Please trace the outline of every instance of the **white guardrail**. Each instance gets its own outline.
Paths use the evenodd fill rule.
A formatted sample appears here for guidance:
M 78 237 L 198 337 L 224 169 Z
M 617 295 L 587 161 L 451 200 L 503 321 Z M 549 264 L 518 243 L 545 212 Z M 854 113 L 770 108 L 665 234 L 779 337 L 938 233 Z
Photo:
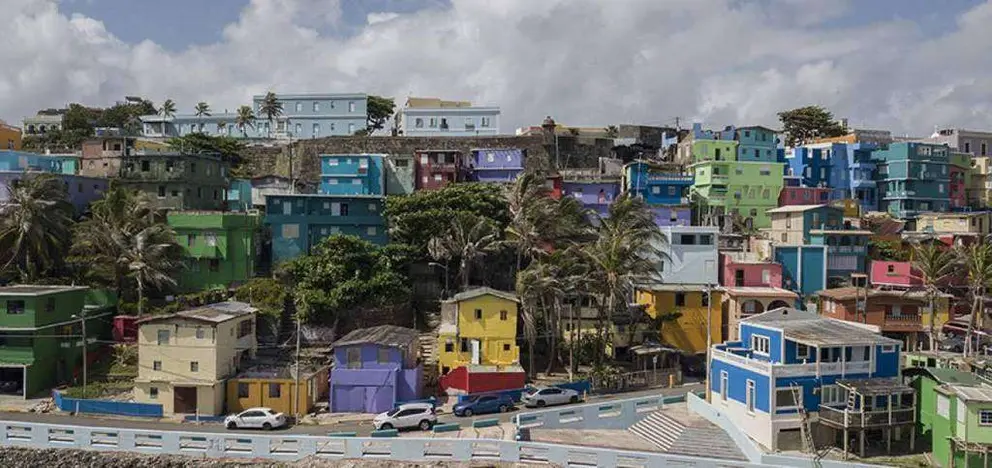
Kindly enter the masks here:
M 770 466 L 738 462 L 729 463 L 725 460 L 706 459 L 662 454 L 541 443 L 478 439 L 374 438 L 329 437 L 298 435 L 205 433 L 106 428 L 0 421 L 0 445 L 41 449 L 80 449 L 110 451 L 125 451 L 152 455 L 175 454 L 214 458 L 245 458 L 293 461 L 311 457 L 335 460 L 349 459 L 354 460 L 381 459 L 416 462 L 463 461 L 543 463 L 566 467 L 686 467 L 713 468 Z

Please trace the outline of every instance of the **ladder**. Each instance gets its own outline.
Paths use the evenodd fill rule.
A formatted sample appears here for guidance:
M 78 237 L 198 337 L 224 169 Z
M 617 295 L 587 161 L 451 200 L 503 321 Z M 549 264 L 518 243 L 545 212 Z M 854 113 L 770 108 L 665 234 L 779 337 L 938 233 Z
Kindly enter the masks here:
M 790 388 L 794 401 L 798 408 L 798 413 L 800 417 L 801 423 L 800 429 L 803 446 L 803 451 L 809 453 L 813 467 L 818 468 L 822 466 L 819 461 L 822 456 L 817 451 L 810 426 L 809 415 L 805 408 L 803 401 L 803 387 L 795 383 L 791 383 Z

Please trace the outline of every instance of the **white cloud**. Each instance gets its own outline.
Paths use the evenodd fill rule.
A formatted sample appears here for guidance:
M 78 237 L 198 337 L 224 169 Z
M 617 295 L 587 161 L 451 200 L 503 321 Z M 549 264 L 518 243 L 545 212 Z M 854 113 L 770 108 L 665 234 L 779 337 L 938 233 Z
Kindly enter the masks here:
M 992 84 L 992 30 L 984 26 L 992 15 L 992 4 L 981 5 L 961 15 L 952 30 L 928 39 L 917 24 L 900 19 L 840 28 L 845 14 L 857 15 L 856 1 L 780 0 L 754 3 L 736 0 L 625 0 L 619 3 L 594 0 L 504 0 L 498 1 L 452 0 L 450 9 L 432 8 L 409 14 L 369 13 L 363 30 L 346 38 L 319 33 L 342 26 L 340 0 L 252 0 L 234 23 L 224 26 L 221 42 L 172 52 L 149 41 L 123 44 L 97 19 L 61 14 L 56 0 L 4 0 L 9 25 L 0 41 L 0 117 L 15 122 L 39 109 L 72 102 L 103 106 L 128 95 L 143 95 L 157 101 L 174 98 L 182 111 L 205 99 L 216 109 L 233 109 L 260 92 L 362 92 L 395 96 L 400 103 L 408 94 L 472 100 L 479 104 L 503 106 L 503 131 L 539 122 L 548 113 L 563 122 L 579 125 L 626 123 L 670 124 L 675 116 L 705 119 L 709 125 L 775 123 L 777 111 L 812 103 L 821 104 L 856 123 L 916 134 L 930 134 L 933 125 L 956 125 L 977 128 L 992 128 L 992 113 L 984 104 Z

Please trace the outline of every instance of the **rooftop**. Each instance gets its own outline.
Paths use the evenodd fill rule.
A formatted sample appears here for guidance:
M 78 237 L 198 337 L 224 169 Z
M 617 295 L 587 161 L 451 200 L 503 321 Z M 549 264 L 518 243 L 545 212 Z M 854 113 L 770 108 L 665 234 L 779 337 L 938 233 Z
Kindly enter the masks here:
M 247 303 L 232 301 L 227 301 L 189 310 L 181 311 L 171 314 L 165 314 L 144 318 L 136 322 L 140 324 L 172 319 L 176 318 L 180 318 L 217 324 L 257 312 L 257 309 L 252 307 Z
M 785 213 L 802 212 L 814 209 L 828 207 L 831 205 L 821 204 L 819 205 L 789 205 L 767 210 L 766 213 Z
M 724 289 L 728 295 L 745 296 L 753 297 L 753 296 L 798 298 L 798 295 L 794 292 L 782 288 L 772 287 L 728 287 Z
M 457 302 L 466 300 L 486 295 L 490 295 L 516 302 L 519 302 L 519 297 L 515 294 L 510 292 L 502 291 L 487 287 L 479 287 L 470 290 L 461 292 L 444 301 L 445 302 Z
M 704 284 L 670 284 L 661 283 L 657 284 L 639 285 L 638 289 L 645 291 L 666 292 L 684 292 L 688 291 L 695 292 L 705 292 L 708 286 Z M 713 291 L 721 290 L 717 285 L 712 286 Z
M 853 229 L 811 229 L 809 234 L 832 234 L 855 235 L 862 235 L 869 236 L 873 234 L 872 231 Z
M 375 344 L 377 345 L 401 348 L 406 347 L 418 339 L 419 333 L 413 329 L 391 325 L 383 325 L 374 327 L 354 330 L 333 343 L 334 347 L 361 344 Z
M 965 401 L 988 402 L 992 402 L 992 387 L 982 386 L 948 385 L 949 389 L 953 390 L 957 394 L 959 398 Z
M 780 330 L 786 338 L 801 343 L 814 346 L 867 345 L 899 345 L 900 341 L 882 336 L 877 332 L 877 328 L 830 318 L 822 317 L 817 314 L 790 308 L 782 308 L 766 312 L 744 319 L 742 323 L 756 325 L 772 329 Z
M 869 299 L 874 298 L 901 298 L 910 300 L 921 301 L 926 300 L 928 295 L 923 291 L 913 291 L 893 290 L 873 289 L 866 289 L 864 293 Z M 817 292 L 818 296 L 828 298 L 834 300 L 844 301 L 856 299 L 860 288 L 851 286 L 853 287 L 834 288 L 822 290 Z M 944 294 L 940 297 L 953 297 L 950 295 Z
M 847 380 L 838 380 L 836 383 L 840 386 L 864 396 L 885 395 L 900 393 L 913 393 L 915 389 L 902 383 L 899 378 L 873 378 L 871 379 Z
M 920 372 L 928 374 L 932 378 L 941 384 L 973 386 L 980 385 L 981 380 L 972 373 L 960 370 L 947 368 L 934 368 L 920 368 Z
M 88 288 L 84 286 L 68 286 L 46 285 L 14 285 L 8 286 L 0 287 L 0 296 L 36 296 L 61 292 L 72 291 L 87 290 Z
M 293 359 L 288 358 L 270 357 L 258 357 L 248 363 L 246 368 L 237 374 L 236 379 L 293 379 L 297 378 L 297 367 Z M 302 371 L 300 378 L 306 379 L 326 368 L 330 368 L 330 364 L 319 364 L 311 362 L 301 362 L 300 367 Z

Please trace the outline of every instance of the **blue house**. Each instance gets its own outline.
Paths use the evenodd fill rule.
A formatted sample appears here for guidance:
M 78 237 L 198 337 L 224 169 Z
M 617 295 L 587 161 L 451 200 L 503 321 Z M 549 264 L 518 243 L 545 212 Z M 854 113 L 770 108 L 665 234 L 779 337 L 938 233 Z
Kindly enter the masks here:
M 945 145 L 900 142 L 891 144 L 886 148 L 873 151 L 872 156 L 877 165 L 876 178 L 879 195 L 879 209 L 901 219 L 915 219 L 920 213 L 950 211 L 950 199 L 949 148 Z
M 321 171 L 319 192 L 328 195 L 385 195 L 385 180 L 384 167 L 385 155 L 379 154 L 332 154 L 334 155 L 320 155 L 320 163 Z
M 469 178 L 474 181 L 483 182 L 512 183 L 523 172 L 526 155 L 525 150 L 513 148 L 506 148 L 502 149 L 472 149 L 469 165 Z
M 810 245 L 827 245 L 827 272 L 828 282 L 831 278 L 848 279 L 852 273 L 867 273 L 867 260 L 868 241 L 873 232 L 851 229 L 828 229 L 814 229 L 810 231 Z
M 821 441 L 849 440 L 847 436 L 859 433 L 863 439 L 865 430 L 911 429 L 915 416 L 915 404 L 912 389 L 901 383 L 900 358 L 900 341 L 879 335 L 877 327 L 822 317 L 813 313 L 787 308 L 780 308 L 743 319 L 739 325 L 740 340 L 713 346 L 710 373 L 711 404 L 756 441 L 771 451 L 802 449 L 801 431 L 806 429 L 798 412 L 800 407 L 810 414 L 809 428 L 814 439 Z
M 827 266 L 829 261 L 827 255 L 827 245 L 777 245 L 772 247 L 774 261 L 782 265 L 783 273 L 783 288 L 793 291 L 803 297 L 809 297 L 819 291 L 827 288 L 827 281 L 828 275 Z
M 45 172 L 59 174 L 78 174 L 80 157 L 74 154 L 49 155 L 9 150 L 0 150 L 0 171 L 33 172 Z
M 257 119 L 255 123 L 243 129 L 236 127 L 237 112 L 215 112 L 210 115 L 178 114 L 170 116 L 154 115 L 141 116 L 143 136 L 160 138 L 182 136 L 194 133 L 231 136 L 237 138 L 281 138 L 308 139 L 335 136 L 353 135 L 357 131 L 367 126 L 367 95 L 359 93 L 342 94 L 277 94 L 277 101 L 282 105 L 282 114 L 270 121 L 260 112 L 265 95 L 253 96 L 252 109 Z
M 823 187 L 830 186 L 830 178 L 832 171 L 833 162 L 831 158 L 831 151 L 828 149 L 808 147 L 798 147 L 785 150 L 785 156 L 787 164 L 787 176 L 799 177 L 802 186 L 813 187 Z
M 315 245 L 325 238 L 337 234 L 356 236 L 381 246 L 388 242 L 388 237 L 385 220 L 382 214 L 384 207 L 384 198 L 379 195 L 281 194 L 267 196 L 265 222 L 271 230 L 272 244 L 272 259 L 274 264 L 291 259 L 302 254 L 308 254 Z
M 737 161 L 777 162 L 777 149 L 778 141 L 775 130 L 766 127 L 758 126 L 749 126 L 736 128 L 736 139 L 739 141 Z
M 418 354 L 419 343 L 417 330 L 390 325 L 353 330 L 333 344 L 334 365 L 329 378 L 330 412 L 378 413 L 391 409 L 399 402 L 421 398 L 423 370 Z
M 645 161 L 636 161 L 623 166 L 622 177 L 623 190 L 634 194 L 644 199 L 654 212 L 656 224 L 660 226 L 687 226 L 691 224 L 691 208 L 688 203 L 688 193 L 694 181 L 693 175 L 682 174 L 677 166 L 666 166 L 649 163 Z
M 872 144 L 864 143 L 846 144 L 846 168 L 848 172 L 846 179 L 841 181 L 839 188 L 848 190 L 847 198 L 857 200 L 863 212 L 872 211 L 877 211 L 879 202 L 877 188 L 877 182 L 875 181 L 877 166 L 872 157 L 872 152 L 877 146 Z
M 572 175 L 565 178 L 562 182 L 562 196 L 570 196 L 580 201 L 584 207 L 596 213 L 601 217 L 607 217 L 610 205 L 621 192 L 621 186 L 619 178 L 608 176 L 578 176 Z

